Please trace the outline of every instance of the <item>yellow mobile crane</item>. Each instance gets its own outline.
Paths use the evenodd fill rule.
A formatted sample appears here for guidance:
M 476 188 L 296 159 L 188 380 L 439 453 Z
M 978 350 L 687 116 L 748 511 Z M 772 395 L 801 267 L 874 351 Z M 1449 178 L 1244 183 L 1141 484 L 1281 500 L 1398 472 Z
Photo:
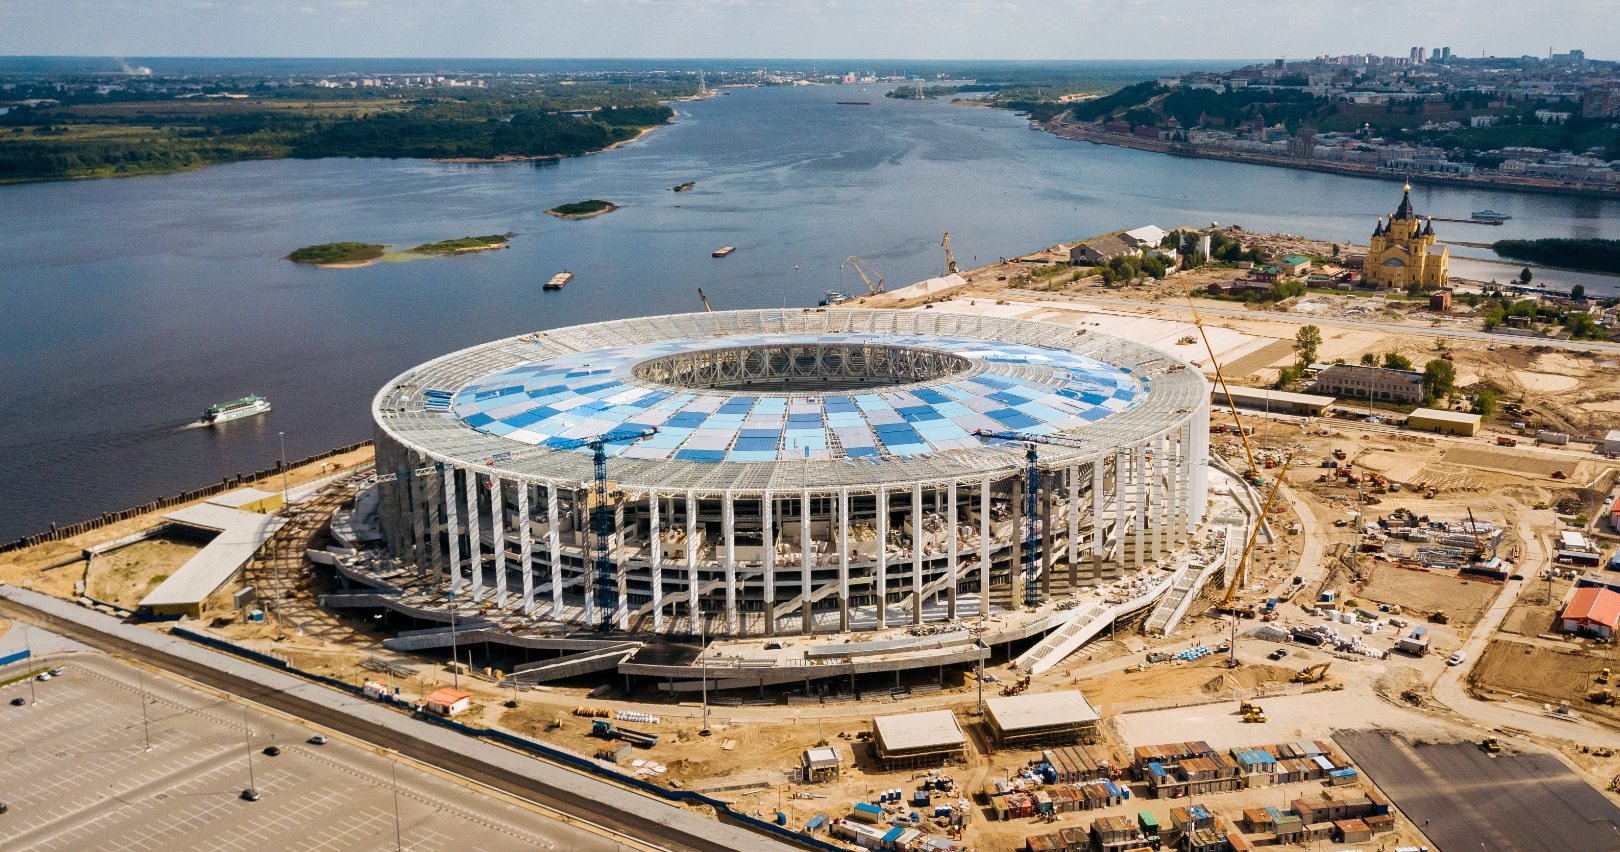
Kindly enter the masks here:
M 1183 294 L 1192 312 L 1194 322 L 1206 347 L 1218 382 L 1236 423 L 1238 433 L 1245 451 L 1248 467 L 1245 477 L 1252 485 L 1262 485 L 1263 481 L 1249 441 L 1247 431 L 1243 425 L 1239 412 L 1231 395 L 1218 361 L 1205 331 L 1203 322 L 1189 293 Z
M 1236 647 L 1236 628 L 1240 608 L 1234 605 L 1235 597 L 1245 578 L 1249 556 L 1255 544 L 1266 517 L 1280 489 L 1281 483 L 1294 457 L 1291 453 L 1285 460 L 1278 473 L 1265 502 L 1260 508 L 1250 535 L 1222 602 L 1219 608 L 1229 613 L 1232 617 L 1232 636 L 1229 642 L 1229 667 L 1236 667 L 1235 651 Z
M 869 275 L 870 267 L 863 264 L 866 263 L 856 256 L 850 256 L 839 266 L 840 270 L 851 265 L 865 284 L 870 295 L 878 295 L 884 292 L 884 278 L 880 275 L 876 275 L 876 284 Z
M 944 249 L 946 265 L 946 275 L 953 274 L 958 272 L 958 265 L 952 253 L 951 242 L 949 233 L 945 231 L 942 241 L 942 245 Z

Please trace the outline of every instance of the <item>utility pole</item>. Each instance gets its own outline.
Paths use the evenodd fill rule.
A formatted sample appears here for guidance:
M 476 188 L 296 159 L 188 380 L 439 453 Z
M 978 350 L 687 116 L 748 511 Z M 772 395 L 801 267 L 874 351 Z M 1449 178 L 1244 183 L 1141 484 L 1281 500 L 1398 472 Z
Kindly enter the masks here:
M 143 727 L 145 738 L 145 751 L 150 752 L 152 748 L 150 733 L 149 715 L 147 707 L 147 694 L 144 685 L 144 670 L 137 666 L 137 670 L 140 694 L 140 698 L 143 720 Z
M 280 443 L 280 448 L 283 485 L 283 508 L 285 512 L 287 504 L 289 490 L 288 483 L 289 468 L 285 448 L 284 431 L 278 431 L 278 439 Z
M 246 758 L 249 784 L 246 792 L 252 791 L 256 797 L 252 761 L 251 729 L 249 722 L 248 707 L 244 704 L 243 709 L 245 754 Z
M 396 850 L 403 850 L 399 801 L 399 791 L 397 781 L 397 760 L 390 758 L 390 774 L 393 791 L 394 818 L 396 833 Z
M 702 673 L 702 725 L 699 734 L 707 737 L 710 733 L 709 720 L 709 710 L 707 702 L 707 675 L 706 652 L 706 622 L 700 607 L 698 611 L 700 631 L 700 665 Z
M 30 688 L 30 705 L 38 705 L 37 694 L 37 690 L 35 684 L 37 676 L 29 676 L 28 680 Z M 27 623 L 22 624 L 25 645 L 25 649 L 28 659 L 32 659 L 31 641 Z
M 451 661 L 451 667 L 453 678 L 453 688 L 459 689 L 459 669 L 460 665 L 457 646 L 456 601 L 452 598 L 450 607 L 452 648 Z

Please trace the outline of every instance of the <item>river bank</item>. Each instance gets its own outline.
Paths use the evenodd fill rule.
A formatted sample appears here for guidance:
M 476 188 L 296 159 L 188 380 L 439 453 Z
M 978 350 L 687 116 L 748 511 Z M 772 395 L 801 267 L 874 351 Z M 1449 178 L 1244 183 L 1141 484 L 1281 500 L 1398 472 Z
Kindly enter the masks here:
M 1093 128 L 1054 120 L 1046 125 L 1048 131 L 1061 138 L 1191 158 L 1208 159 L 1342 175 L 1465 188 L 1476 188 L 1530 193 L 1620 200 L 1620 184 L 1613 188 L 1573 185 L 1547 179 L 1498 176 L 1484 177 L 1403 172 L 1356 164 L 1277 157 L 1245 152 L 1220 150 L 1108 132 Z

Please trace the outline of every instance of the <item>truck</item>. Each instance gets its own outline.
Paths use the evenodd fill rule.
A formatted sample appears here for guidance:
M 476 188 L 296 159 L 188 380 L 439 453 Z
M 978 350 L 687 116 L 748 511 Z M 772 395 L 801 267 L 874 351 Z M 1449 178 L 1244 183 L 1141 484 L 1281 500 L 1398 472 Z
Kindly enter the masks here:
M 606 739 L 617 739 L 644 748 L 651 748 L 655 746 L 659 739 L 658 735 L 637 731 L 615 726 L 612 722 L 604 720 L 595 720 L 592 726 L 592 735 Z
M 1507 436 L 1497 436 L 1494 442 L 1498 445 L 1508 447 L 1516 447 L 1518 442 L 1515 438 Z

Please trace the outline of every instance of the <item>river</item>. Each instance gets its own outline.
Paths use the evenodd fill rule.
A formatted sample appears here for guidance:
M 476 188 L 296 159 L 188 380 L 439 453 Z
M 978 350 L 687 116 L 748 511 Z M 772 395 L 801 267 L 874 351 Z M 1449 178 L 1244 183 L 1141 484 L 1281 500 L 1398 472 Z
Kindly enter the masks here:
M 678 106 L 679 120 L 622 149 L 554 164 L 452 165 L 400 159 L 247 162 L 163 177 L 0 186 L 0 541 L 274 464 L 281 432 L 292 459 L 369 436 L 368 403 L 382 383 L 415 363 L 478 342 L 554 326 L 639 314 L 699 310 L 698 286 L 718 309 L 813 304 L 827 290 L 862 286 L 839 262 L 856 254 L 897 287 L 942 272 L 941 234 L 948 231 L 964 267 L 1121 227 L 1219 223 L 1349 241 L 1362 239 L 1399 201 L 1400 183 L 1162 155 L 1056 139 L 1011 114 L 990 109 L 885 99 L 875 87 L 752 88 Z M 1419 185 L 1413 195 L 1420 212 L 1453 217 L 1488 207 L 1515 217 L 1502 228 L 1436 223 L 1442 238 L 1481 242 L 1512 236 L 1620 236 L 1620 202 Z M 403 245 L 507 230 L 517 234 L 507 250 L 338 271 L 297 266 L 282 258 L 298 246 L 347 239 Z M 273 413 L 211 429 L 188 427 L 207 405 L 250 393 L 270 397 Z M 593 219 L 562 222 L 543 210 L 585 198 L 606 198 L 624 209 Z M 578 275 L 564 292 L 543 293 L 539 285 L 562 268 Z M 1592 293 L 1620 293 L 1614 279 L 1589 276 Z M 712 259 L 709 252 L 728 243 L 739 247 L 729 259 Z M 694 180 L 690 193 L 669 189 Z

